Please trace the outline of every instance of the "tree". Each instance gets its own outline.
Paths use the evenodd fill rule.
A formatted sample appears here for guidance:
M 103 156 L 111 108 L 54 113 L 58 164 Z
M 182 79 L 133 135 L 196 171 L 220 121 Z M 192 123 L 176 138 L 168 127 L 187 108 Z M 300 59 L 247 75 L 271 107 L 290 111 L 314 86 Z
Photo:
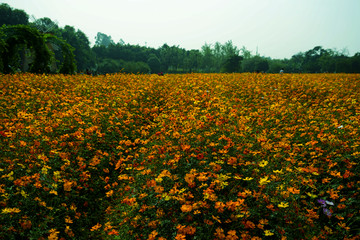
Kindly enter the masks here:
M 75 31 L 75 28 L 67 25 L 62 30 L 62 38 L 74 48 L 75 59 L 77 64 L 77 69 L 80 71 L 84 71 L 88 69 L 94 68 L 95 64 L 95 57 L 91 50 L 90 45 L 90 43 L 86 35 L 80 30 Z
M 114 42 L 111 38 L 111 36 L 109 36 L 103 33 L 99 32 L 98 31 L 96 38 L 95 36 L 96 43 L 95 41 L 95 46 L 103 46 L 108 47 L 110 44 L 114 44 Z
M 24 11 L 23 10 L 15 9 L 12 8 L 7 4 L 4 3 L 0 5 L 0 26 L 4 25 L 16 25 L 20 24 L 27 25 L 28 23 L 29 18 L 28 14 Z
M 125 62 L 124 65 L 124 72 L 129 73 L 148 73 L 150 70 L 149 66 L 146 63 L 142 62 L 134 62 L 130 61 L 132 62 Z
M 198 72 L 200 68 L 200 64 L 201 62 L 202 56 L 199 50 L 191 50 L 186 52 L 186 56 L 184 60 L 184 68 L 189 72 Z
M 248 59 L 252 57 L 251 52 L 252 51 L 247 50 L 245 46 L 244 46 L 240 49 L 241 55 L 242 55 L 244 59 Z
M 311 73 L 321 72 L 321 67 L 319 61 L 320 58 L 328 52 L 320 46 L 317 46 L 312 49 L 305 52 L 305 57 L 304 61 L 303 66 L 304 71 Z
M 255 56 L 253 57 L 248 59 L 244 59 L 242 62 L 242 71 L 245 72 L 265 72 L 269 69 L 269 65 L 267 60 L 266 59 L 259 56 Z
M 106 59 L 102 59 L 98 64 L 98 66 L 97 71 L 102 74 L 110 73 L 114 73 L 119 72 L 124 68 L 124 62 L 120 60 L 116 60 L 107 58 Z
M 213 71 L 214 67 L 213 68 L 214 60 L 214 56 L 213 51 L 210 44 L 205 43 L 201 48 L 202 60 L 201 66 L 202 68 L 205 72 L 209 72 Z
M 279 73 L 281 69 L 286 69 L 287 67 L 286 60 L 272 59 L 270 59 L 268 60 L 269 66 L 268 72 L 273 73 Z M 287 71 L 289 71 L 288 68 Z
M 152 73 L 156 73 L 160 72 L 161 63 L 160 62 L 159 58 L 154 54 L 150 54 L 148 59 L 147 62 L 148 66 L 149 66 Z
M 31 24 L 30 22 L 30 26 L 34 27 L 43 33 L 51 33 L 56 35 L 59 36 L 61 35 L 59 27 L 57 22 L 56 21 L 52 21 L 51 19 L 46 17 L 38 19 L 36 19 L 33 17 L 34 20 Z
M 226 59 L 224 65 L 223 63 L 222 72 L 232 73 L 230 72 L 239 72 L 240 70 L 241 62 L 243 59 L 244 58 L 238 55 L 234 54 L 235 55 L 230 56 Z

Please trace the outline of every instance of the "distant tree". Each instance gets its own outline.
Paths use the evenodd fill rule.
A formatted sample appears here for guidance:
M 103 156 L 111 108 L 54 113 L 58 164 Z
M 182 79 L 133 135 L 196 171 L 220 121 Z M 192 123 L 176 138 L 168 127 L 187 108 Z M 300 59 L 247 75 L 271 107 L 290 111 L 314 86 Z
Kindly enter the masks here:
M 305 59 L 305 54 L 302 52 L 300 52 L 292 56 L 288 63 L 286 68 L 288 72 L 299 73 L 303 72 L 303 66 Z
M 265 72 L 269 69 L 269 65 L 267 59 L 264 58 L 259 56 L 255 56 L 253 57 L 248 59 L 244 59 L 242 62 L 242 71 L 245 72 Z
M 63 39 L 69 43 L 75 50 L 74 49 L 75 58 L 77 65 L 77 69 L 80 71 L 84 71 L 88 69 L 94 68 L 95 64 L 95 57 L 92 52 L 90 48 L 90 43 L 87 37 L 83 32 L 79 30 L 75 31 L 75 28 L 67 25 L 62 29 L 62 33 L 61 34 Z
M 252 51 L 247 50 L 245 46 L 243 46 L 240 50 L 240 52 L 244 59 L 248 59 L 252 57 L 251 52 Z
M 148 59 L 147 62 L 147 63 L 150 68 L 152 73 L 156 73 L 160 72 L 161 64 L 159 58 L 154 54 L 150 54 Z
M 171 50 L 169 46 L 165 43 L 158 49 L 160 56 L 161 67 L 161 71 L 166 72 L 167 72 L 169 68 L 171 65 L 173 56 L 171 54 Z
M 268 72 L 273 73 L 279 73 L 281 69 L 287 69 L 288 72 L 289 70 L 287 66 L 286 60 L 274 59 L 268 59 L 269 67 Z
M 227 57 L 227 58 L 224 63 L 222 67 L 222 72 L 226 72 L 229 73 L 234 72 L 238 72 L 242 69 L 240 69 L 241 65 L 241 61 L 243 60 L 243 57 L 234 54 L 234 55 Z
M 39 31 L 43 33 L 50 33 L 54 34 L 58 36 L 61 36 L 61 34 L 57 21 L 53 21 L 49 18 L 46 17 L 38 19 L 32 16 L 33 22 L 32 21 L 29 25 L 36 28 Z
M 357 52 L 351 59 L 351 72 L 354 73 L 360 73 L 360 52 Z
M 0 72 L 4 72 L 4 66 L 3 57 L 6 52 L 7 48 L 6 49 L 5 33 L 3 32 L 1 26 L 0 29 Z
M 29 21 L 29 17 L 27 13 L 26 12 L 22 10 L 16 9 L 11 8 L 8 4 L 4 3 L 3 2 L 0 6 L 0 26 L 5 25 L 16 25 L 20 24 L 27 25 Z
M 225 62 L 226 61 L 227 61 L 234 56 L 239 55 L 239 51 L 236 46 L 234 46 L 231 40 L 230 40 L 222 44 L 218 42 L 215 43 L 212 49 L 213 59 L 214 59 L 213 66 L 213 70 L 217 72 L 221 71 L 224 66 Z
M 103 46 L 108 47 L 110 44 L 114 44 L 114 42 L 111 38 L 111 36 L 109 36 L 103 33 L 99 32 L 98 31 L 96 38 L 95 36 L 96 43 L 95 41 L 95 46 Z
M 198 50 L 191 50 L 186 52 L 186 56 L 184 60 L 184 64 L 185 70 L 186 68 L 188 72 L 198 72 L 200 69 L 200 65 L 202 57 L 201 52 Z
M 102 59 L 98 64 L 97 72 L 102 73 L 100 74 L 112 73 L 116 73 L 122 71 L 124 67 L 124 62 L 120 60 L 116 60 L 107 58 L 106 59 Z
M 125 62 L 124 65 L 124 72 L 129 73 L 148 73 L 150 71 L 150 67 L 144 62 L 134 62 L 130 61 L 132 62 Z
M 327 54 L 327 51 L 320 46 L 317 46 L 312 49 L 305 52 L 305 57 L 303 65 L 303 68 L 305 72 L 313 73 L 317 72 L 321 72 L 321 68 L 319 60 L 323 55 Z
M 214 62 L 215 58 L 213 52 L 213 51 L 210 44 L 205 43 L 201 48 L 202 59 L 201 68 L 204 70 L 202 71 L 209 72 L 214 71 Z

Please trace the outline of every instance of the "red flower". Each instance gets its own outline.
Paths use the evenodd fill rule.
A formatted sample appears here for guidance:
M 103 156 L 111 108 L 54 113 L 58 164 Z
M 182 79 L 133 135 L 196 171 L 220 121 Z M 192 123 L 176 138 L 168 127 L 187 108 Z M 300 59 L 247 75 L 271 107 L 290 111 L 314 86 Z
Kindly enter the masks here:
M 7 137 L 6 133 L 4 132 L 6 131 L 0 131 L 0 135 L 4 137 Z

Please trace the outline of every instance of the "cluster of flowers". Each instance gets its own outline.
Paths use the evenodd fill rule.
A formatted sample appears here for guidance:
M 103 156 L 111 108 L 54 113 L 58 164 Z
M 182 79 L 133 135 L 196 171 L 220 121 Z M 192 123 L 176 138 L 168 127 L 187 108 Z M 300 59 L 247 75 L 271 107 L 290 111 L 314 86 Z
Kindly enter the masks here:
M 118 74 L 99 76 L 79 75 L 75 76 L 53 75 L 16 74 L 0 76 L 0 144 L 1 152 L 0 173 L 0 238 L 63 239 L 77 238 L 118 239 L 224 239 L 228 240 L 273 238 L 282 239 L 357 239 L 359 206 L 359 165 L 357 161 L 360 155 L 360 74 L 217 74 L 143 75 Z

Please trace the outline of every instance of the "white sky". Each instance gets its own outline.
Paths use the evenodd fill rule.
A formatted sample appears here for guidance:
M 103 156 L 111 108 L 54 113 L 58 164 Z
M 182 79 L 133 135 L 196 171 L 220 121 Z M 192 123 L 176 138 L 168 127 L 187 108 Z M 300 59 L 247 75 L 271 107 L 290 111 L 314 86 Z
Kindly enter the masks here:
M 244 46 L 255 55 L 257 47 L 260 55 L 275 58 L 288 58 L 299 52 L 304 52 L 319 45 L 326 49 L 347 50 L 350 56 L 360 51 L 360 0 L 0 0 L 0 3 L 8 3 L 12 8 L 21 9 L 37 18 L 47 17 L 58 22 L 60 27 L 67 25 L 73 26 L 86 34 L 93 44 L 98 31 L 111 36 L 115 43 L 122 39 L 127 43 L 158 48 L 165 43 L 187 49 L 200 49 L 205 43 L 212 44 L 216 42 L 224 43 L 230 39 L 237 48 Z

